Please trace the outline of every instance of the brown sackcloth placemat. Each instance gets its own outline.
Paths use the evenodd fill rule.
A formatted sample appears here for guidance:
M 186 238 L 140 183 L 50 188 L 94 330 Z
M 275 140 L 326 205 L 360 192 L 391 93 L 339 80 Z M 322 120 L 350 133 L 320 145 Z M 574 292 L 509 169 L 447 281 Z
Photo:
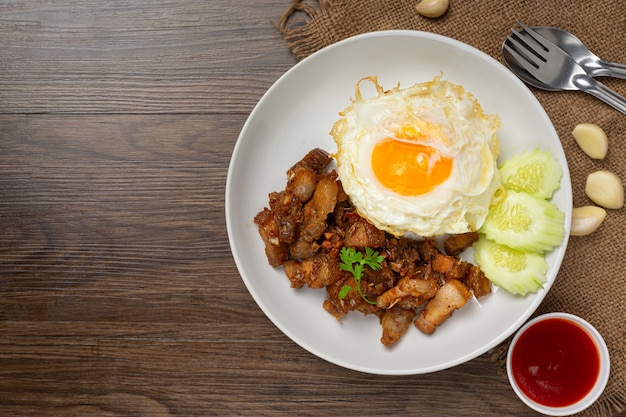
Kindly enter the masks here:
M 537 1 L 523 0 L 451 0 L 447 13 L 439 19 L 428 19 L 417 14 L 415 7 L 417 0 L 294 0 L 280 20 L 279 27 L 289 48 L 298 59 L 303 59 L 317 50 L 348 37 L 367 32 L 394 29 L 420 30 L 444 35 L 466 43 L 503 62 L 500 53 L 501 44 L 518 17 L 531 26 L 554 26 L 569 30 L 583 40 L 592 51 L 607 60 L 626 63 L 626 14 L 623 1 L 598 1 L 594 2 L 566 0 Z M 555 311 L 568 312 L 585 318 L 598 329 L 605 339 L 611 354 L 611 375 L 608 385 L 599 401 L 580 415 L 587 416 L 609 416 L 626 408 L 626 209 L 608 210 L 607 219 L 595 233 L 582 237 L 571 237 L 563 264 L 555 283 L 536 314 Z M 546 110 L 559 135 L 568 160 L 572 181 L 574 206 L 593 204 L 584 193 L 586 175 L 600 169 L 610 170 L 626 181 L 626 116 L 583 92 L 549 92 L 531 89 Z M 592 160 L 579 149 L 570 133 L 575 125 L 582 122 L 599 124 L 609 136 L 609 149 L 607 157 L 600 161 Z M 602 79 L 606 84 L 626 96 L 626 80 Z M 490 352 L 501 370 L 507 342 Z M 411 51 L 398 51 L 400 63 L 403 55 Z

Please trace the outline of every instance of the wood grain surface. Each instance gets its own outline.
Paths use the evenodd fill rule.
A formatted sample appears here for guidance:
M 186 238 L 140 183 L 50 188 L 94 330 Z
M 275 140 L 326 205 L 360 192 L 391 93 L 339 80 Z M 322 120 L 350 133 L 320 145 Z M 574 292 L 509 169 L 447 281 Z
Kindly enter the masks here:
M 343 369 L 317 358 L 288 339 L 263 314 L 248 293 L 231 258 L 224 217 L 224 190 L 230 156 L 239 132 L 253 106 L 278 77 L 296 63 L 275 26 L 290 0 L 231 1 L 227 0 L 49 0 L 35 1 L 5 0 L 0 2 L 0 416 L 361 416 L 536 416 L 517 397 L 486 355 L 446 371 L 416 376 L 373 376 Z

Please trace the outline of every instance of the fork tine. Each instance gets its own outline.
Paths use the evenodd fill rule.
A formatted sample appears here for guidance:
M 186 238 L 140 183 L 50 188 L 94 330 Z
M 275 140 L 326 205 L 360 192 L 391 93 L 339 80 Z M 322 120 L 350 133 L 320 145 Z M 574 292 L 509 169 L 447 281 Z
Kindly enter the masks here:
M 535 76 L 538 69 L 538 66 L 531 62 L 524 56 L 508 45 L 506 43 L 503 47 L 507 52 L 511 54 L 518 63 L 521 66 L 532 75 Z
M 521 20 L 517 19 L 517 22 L 528 35 L 542 48 L 547 52 L 551 49 L 546 45 L 546 39 L 544 38 L 528 26 L 524 24 Z M 520 35 L 519 32 L 518 35 Z
M 515 49 L 518 56 L 522 57 L 523 60 L 529 62 L 533 64 L 535 68 L 538 68 L 541 64 L 545 62 L 545 59 L 537 54 L 532 46 L 527 43 L 525 39 L 520 36 L 514 31 L 513 35 L 509 36 L 505 39 L 516 48 L 508 48 L 511 50 Z

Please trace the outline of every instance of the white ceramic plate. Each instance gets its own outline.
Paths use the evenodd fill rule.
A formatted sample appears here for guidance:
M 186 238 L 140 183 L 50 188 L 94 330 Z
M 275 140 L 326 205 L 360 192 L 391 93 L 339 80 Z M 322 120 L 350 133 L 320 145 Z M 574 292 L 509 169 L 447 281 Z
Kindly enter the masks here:
M 226 186 L 226 221 L 233 256 L 247 289 L 268 318 L 292 340 L 310 352 L 334 364 L 363 372 L 379 374 L 415 374 L 431 372 L 451 367 L 475 358 L 501 342 L 521 326 L 536 309 L 553 283 L 564 255 L 571 217 L 571 184 L 565 156 L 558 137 L 546 113 L 526 86 L 507 69 L 491 57 L 459 41 L 433 34 L 414 31 L 383 31 L 353 37 L 321 50 L 294 66 L 269 89 L 251 113 L 240 134 L 231 159 Z M 564 244 L 547 256 L 550 266 L 546 288 L 528 297 L 515 297 L 499 289 L 479 301 L 473 300 L 457 312 L 432 335 L 424 335 L 412 326 L 404 337 L 393 348 L 386 348 L 380 343 L 381 327 L 376 317 L 352 312 L 340 323 L 321 307 L 327 292 L 305 288 L 292 290 L 282 268 L 269 267 L 253 217 L 268 204 L 268 192 L 283 190 L 286 183 L 285 172 L 311 149 L 320 147 L 332 152 L 337 150 L 329 132 L 340 111 L 350 103 L 356 81 L 366 76 L 376 75 L 384 88 L 393 88 L 399 81 L 403 87 L 429 80 L 442 73 L 445 79 L 463 86 L 477 97 L 486 112 L 500 114 L 503 126 L 499 134 L 502 159 L 538 147 L 551 150 L 561 163 L 563 170 L 562 184 L 552 200 L 566 213 L 566 238 Z

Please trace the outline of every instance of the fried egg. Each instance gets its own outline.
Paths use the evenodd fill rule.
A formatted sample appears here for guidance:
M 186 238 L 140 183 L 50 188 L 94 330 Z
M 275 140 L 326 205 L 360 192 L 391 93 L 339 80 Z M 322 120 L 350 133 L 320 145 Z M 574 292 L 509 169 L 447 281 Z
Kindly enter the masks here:
M 425 237 L 476 231 L 483 223 L 500 182 L 496 160 L 499 150 L 496 133 L 502 124 L 498 116 L 485 114 L 477 99 L 461 86 L 444 80 L 439 76 L 428 82 L 420 83 L 404 89 L 398 85 L 387 92 L 380 86 L 376 77 L 371 76 L 360 80 L 356 85 L 355 97 L 333 125 L 331 132 L 338 149 L 335 155 L 338 175 L 346 192 L 359 213 L 377 227 L 397 236 L 415 235 Z M 375 86 L 377 94 L 373 97 L 363 98 L 360 84 L 369 80 Z

